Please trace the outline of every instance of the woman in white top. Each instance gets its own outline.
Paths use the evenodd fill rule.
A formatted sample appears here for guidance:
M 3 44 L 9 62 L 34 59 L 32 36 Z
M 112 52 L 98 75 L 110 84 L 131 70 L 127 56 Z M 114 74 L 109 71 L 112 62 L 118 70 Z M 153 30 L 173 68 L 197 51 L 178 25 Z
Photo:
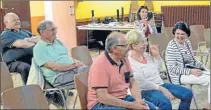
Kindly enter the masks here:
M 171 110 L 172 108 L 171 101 L 169 101 L 175 98 L 175 97 L 181 100 L 179 107 L 179 110 L 188 110 L 190 107 L 191 102 L 192 98 L 192 91 L 182 86 L 169 83 L 164 83 L 159 74 L 159 72 L 162 67 L 162 60 L 159 54 L 159 52 L 158 45 L 150 45 L 150 54 L 146 53 L 145 52 L 146 46 L 147 44 L 146 39 L 144 34 L 138 31 L 134 30 L 131 31 L 126 34 L 129 49 L 128 58 L 130 62 L 132 69 L 134 73 L 134 77 L 138 82 L 142 90 L 141 93 L 143 98 L 159 107 L 159 109 L 164 110 Z

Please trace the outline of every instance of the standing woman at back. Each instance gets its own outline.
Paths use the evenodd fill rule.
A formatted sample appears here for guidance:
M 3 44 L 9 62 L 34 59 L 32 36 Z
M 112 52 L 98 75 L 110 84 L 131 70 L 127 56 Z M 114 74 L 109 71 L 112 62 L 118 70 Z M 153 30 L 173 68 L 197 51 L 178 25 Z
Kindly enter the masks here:
M 157 31 L 153 17 L 149 17 L 148 14 L 148 10 L 147 6 L 140 6 L 140 7 L 137 12 L 137 21 L 135 22 L 135 26 L 136 30 L 140 31 L 144 31 L 142 32 L 146 34 L 145 35 L 147 38 L 149 35 L 150 34 L 157 33 Z M 147 46 L 146 51 L 149 52 L 149 46 Z M 148 42 L 148 39 L 147 40 Z

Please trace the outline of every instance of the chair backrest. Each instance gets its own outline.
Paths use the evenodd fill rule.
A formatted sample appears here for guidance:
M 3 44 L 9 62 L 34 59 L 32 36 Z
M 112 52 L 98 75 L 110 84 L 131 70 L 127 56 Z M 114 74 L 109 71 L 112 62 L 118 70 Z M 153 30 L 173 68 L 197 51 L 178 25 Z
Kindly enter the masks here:
M 1 52 L 0 55 L 0 61 L 3 62 L 3 56 Z
M 191 31 L 191 35 L 187 38 L 190 40 L 192 47 L 193 50 L 198 50 L 198 44 L 199 38 L 195 36 L 197 35 Z
M 162 59 L 163 57 L 164 64 L 166 68 L 166 71 L 167 77 L 170 83 L 172 83 L 171 80 L 168 70 L 166 63 L 166 58 L 165 57 L 166 51 L 164 49 L 162 53 Z
M 135 12 L 136 13 L 137 12 L 139 8 L 138 1 L 131 1 L 130 6 L 130 10 L 131 12 Z
M 77 90 L 81 105 L 81 109 L 87 109 L 87 99 L 88 85 L 88 72 L 80 72 L 82 73 L 77 73 L 75 76 L 74 82 L 75 81 L 76 90 Z
M 13 84 L 12 77 L 8 69 L 7 65 L 3 62 L 1 62 L 1 93 L 8 89 L 13 88 Z
M 40 86 L 43 90 L 45 82 L 44 80 L 44 77 L 40 67 L 39 67 L 33 57 L 32 59 L 31 66 L 28 77 L 27 82 L 26 86 L 27 85 L 35 84 L 40 85 Z
M 82 62 L 88 66 L 92 66 L 91 65 L 93 61 L 92 60 L 91 54 L 90 56 L 89 49 L 86 47 L 88 46 L 78 46 L 71 49 L 71 55 L 73 58 L 78 60 Z
M 168 40 L 169 41 L 173 39 L 174 37 L 174 35 L 172 33 L 173 27 L 165 27 L 164 30 L 164 32 Z
M 195 32 L 196 37 L 200 38 L 199 39 L 199 41 L 205 41 L 204 36 L 204 32 L 205 28 L 204 25 L 192 25 L 191 24 L 190 29 L 194 34 Z
M 5 108 L 12 109 L 48 109 L 48 103 L 44 96 L 43 92 L 39 86 L 40 85 L 26 85 L 28 86 L 23 86 L 9 89 L 2 93 L 1 98 L 3 107 Z
M 162 52 L 162 51 L 166 49 L 168 42 L 168 40 L 165 34 L 163 33 L 157 33 L 155 34 L 150 34 L 148 38 L 149 38 L 150 45 L 151 44 L 158 44 L 159 46 L 159 52 L 161 56 Z
M 205 28 L 204 37 L 204 38 L 206 42 L 206 47 L 209 48 L 210 48 L 210 28 L 206 29 Z

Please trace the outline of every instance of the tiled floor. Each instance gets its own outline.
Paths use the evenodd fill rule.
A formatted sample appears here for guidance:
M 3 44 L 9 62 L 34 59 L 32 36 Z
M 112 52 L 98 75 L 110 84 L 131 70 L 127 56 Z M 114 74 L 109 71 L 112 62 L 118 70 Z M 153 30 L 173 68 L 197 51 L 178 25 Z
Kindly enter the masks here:
M 203 87 L 196 85 L 194 86 L 193 87 L 194 96 L 196 97 L 197 104 L 200 109 L 204 107 L 207 102 L 207 88 L 205 87 Z M 15 87 L 20 86 L 24 85 L 23 84 L 21 80 L 21 79 L 20 75 L 16 74 L 12 75 L 12 76 L 14 83 L 14 85 Z M 74 94 L 74 96 L 67 98 L 69 99 L 68 104 L 68 108 L 71 109 L 72 109 L 76 98 L 77 93 L 76 90 L 73 90 Z M 173 100 L 172 103 L 173 109 L 178 109 L 179 103 L 180 101 L 177 99 Z M 90 52 L 92 57 L 95 57 L 99 55 L 99 51 L 97 50 L 91 50 Z M 81 108 L 80 106 L 80 102 L 78 97 L 76 101 L 75 109 L 79 109 Z M 51 104 L 49 107 L 52 109 L 61 109 L 61 107 L 57 107 Z M 195 109 L 196 108 L 193 102 L 192 100 L 191 109 Z M 208 67 L 210 67 L 210 57 L 209 60 Z

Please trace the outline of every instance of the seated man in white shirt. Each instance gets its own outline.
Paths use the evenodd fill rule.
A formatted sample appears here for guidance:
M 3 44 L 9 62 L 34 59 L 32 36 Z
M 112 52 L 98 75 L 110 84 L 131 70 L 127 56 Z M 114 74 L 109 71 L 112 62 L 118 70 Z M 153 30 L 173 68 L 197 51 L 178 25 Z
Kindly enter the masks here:
M 162 67 L 162 60 L 159 53 L 158 45 L 150 45 L 150 54 L 146 53 L 145 52 L 146 46 L 147 44 L 146 39 L 144 34 L 139 31 L 133 30 L 127 33 L 127 42 L 129 49 L 130 49 L 128 54 L 129 54 L 128 58 L 131 65 L 132 69 L 134 72 L 134 78 L 138 81 L 139 85 L 142 90 L 141 93 L 143 98 L 157 106 L 158 106 L 159 109 L 164 110 L 171 110 L 172 108 L 171 101 L 169 100 L 173 100 L 175 97 L 181 100 L 180 104 L 178 109 L 181 110 L 182 109 L 186 110 L 190 109 L 190 106 L 193 94 L 192 95 L 192 91 L 182 86 L 169 83 L 164 83 L 159 74 L 159 71 Z

